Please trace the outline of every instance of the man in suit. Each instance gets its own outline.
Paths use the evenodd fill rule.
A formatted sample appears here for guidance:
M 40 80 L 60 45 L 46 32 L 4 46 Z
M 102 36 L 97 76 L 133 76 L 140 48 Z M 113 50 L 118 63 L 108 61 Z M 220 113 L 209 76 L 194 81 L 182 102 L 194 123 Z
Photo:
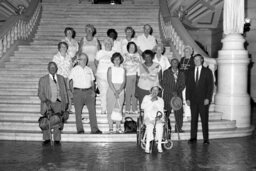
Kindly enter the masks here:
M 164 107 L 167 112 L 168 116 L 169 116 L 172 110 L 170 103 L 171 99 L 175 96 L 177 96 L 181 98 L 182 100 L 182 91 L 184 90 L 185 86 L 185 76 L 183 72 L 182 72 L 178 69 L 179 63 L 178 59 L 175 58 L 171 60 L 171 67 L 168 68 L 163 74 L 163 78 L 161 82 L 162 86 L 164 90 L 163 97 L 165 103 Z M 183 108 L 182 108 L 178 110 L 174 110 L 174 112 L 176 123 L 175 128 L 175 132 L 185 132 L 182 130 L 183 120 Z
M 41 103 L 41 113 L 42 115 L 46 115 L 48 111 L 48 110 L 52 110 L 55 113 L 60 113 L 66 111 L 68 107 L 69 102 L 68 101 L 67 89 L 64 77 L 60 75 L 56 74 L 58 69 L 56 63 L 54 62 L 49 62 L 48 67 L 48 72 L 50 73 L 40 78 L 39 82 L 38 91 L 38 95 L 40 99 Z M 61 136 L 61 132 L 60 127 L 56 126 L 55 126 L 53 131 L 54 137 L 54 143 L 56 144 L 60 144 Z M 43 130 L 43 141 L 44 139 L 43 145 L 46 145 L 50 143 L 50 135 L 51 137 L 49 130 Z
M 186 83 L 186 103 L 190 106 L 191 110 L 191 139 L 187 142 L 191 144 L 196 143 L 197 139 L 198 116 L 199 114 L 200 116 L 202 125 L 204 144 L 209 144 L 208 126 L 209 110 L 209 106 L 211 102 L 213 91 L 213 75 L 210 69 L 206 68 L 202 66 L 204 60 L 202 56 L 198 54 L 194 56 L 194 59 L 195 67 L 188 72 Z

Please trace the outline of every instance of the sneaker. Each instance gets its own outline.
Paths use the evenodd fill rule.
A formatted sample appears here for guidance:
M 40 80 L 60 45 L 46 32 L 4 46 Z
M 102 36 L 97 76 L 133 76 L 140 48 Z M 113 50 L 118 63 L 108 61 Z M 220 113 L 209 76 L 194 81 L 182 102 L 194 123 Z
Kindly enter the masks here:
M 119 129 L 115 132 L 118 134 L 122 134 L 124 132 L 120 129 Z
M 50 144 L 50 140 L 46 140 L 44 141 L 43 141 L 42 145 L 44 145 L 45 146 Z

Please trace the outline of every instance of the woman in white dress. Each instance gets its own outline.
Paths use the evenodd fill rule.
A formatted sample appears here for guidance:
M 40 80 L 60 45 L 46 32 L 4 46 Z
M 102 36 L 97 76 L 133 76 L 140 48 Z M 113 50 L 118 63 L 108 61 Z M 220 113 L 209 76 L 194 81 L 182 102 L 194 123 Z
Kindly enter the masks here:
M 164 117 L 164 102 L 162 98 L 157 96 L 159 95 L 158 94 L 161 90 L 160 86 L 156 85 L 152 87 L 150 91 L 151 92 L 150 94 L 145 96 L 143 99 L 141 106 L 141 110 L 142 108 L 144 111 L 144 123 L 146 126 L 146 144 L 145 151 L 146 153 L 150 153 L 150 141 L 152 141 L 154 137 L 153 134 L 154 124 L 156 129 L 156 133 L 155 137 L 158 142 L 158 147 L 157 145 L 158 151 L 159 153 L 163 152 L 162 147 L 162 143 L 161 145 L 163 133 Z M 158 113 L 159 110 L 162 114 L 163 115 L 157 115 Z M 156 121 L 156 126 L 155 124 Z
M 99 51 L 101 46 L 99 40 L 95 37 L 96 33 L 96 29 L 93 25 L 89 24 L 88 23 L 85 27 L 85 30 L 86 36 L 81 39 L 80 44 L 80 48 L 79 48 L 81 52 L 87 54 L 88 58 L 88 64 L 87 66 L 91 68 L 94 74 L 96 73 L 96 69 L 95 62 L 94 63 L 96 56 L 97 52 Z
M 67 43 L 68 44 L 68 48 L 67 53 L 72 57 L 70 58 L 74 58 L 79 49 L 79 47 L 78 43 L 75 39 L 75 34 L 76 34 L 74 29 L 70 27 L 66 27 L 64 31 L 65 37 L 62 41 Z
M 164 47 L 162 43 L 158 43 L 156 47 L 156 53 L 154 58 L 153 61 L 154 62 L 158 63 L 161 67 L 162 71 L 162 73 L 166 70 L 171 66 L 169 61 L 167 57 L 163 55 Z
M 125 39 L 124 37 L 121 41 L 121 53 L 124 54 L 128 53 L 127 48 L 127 44 L 130 42 L 135 42 L 134 36 L 135 38 L 135 32 L 133 28 L 131 27 L 126 27 L 125 30 L 125 36 L 126 34 Z
M 99 51 L 98 52 L 96 56 L 95 63 L 97 69 L 96 74 L 96 79 L 97 83 L 100 93 L 101 105 L 102 113 L 106 114 L 107 113 L 106 108 L 106 100 L 107 102 L 106 96 L 108 88 L 107 73 L 109 67 L 113 65 L 111 61 L 111 58 L 115 51 L 112 50 L 113 42 L 114 41 L 110 38 L 106 38 L 104 41 L 104 44 L 105 48 Z
M 112 120 L 111 115 L 114 108 L 118 110 L 121 114 L 122 115 L 124 99 L 124 90 L 126 81 L 125 76 L 125 69 L 120 65 L 122 64 L 124 59 L 120 53 L 116 52 L 111 58 L 111 62 L 115 65 L 109 67 L 108 71 L 107 76 L 109 87 L 107 93 L 107 111 L 109 126 L 109 132 L 112 133 L 113 131 L 113 122 L 116 122 L 116 133 L 121 133 L 123 132 L 121 128 L 121 120 Z

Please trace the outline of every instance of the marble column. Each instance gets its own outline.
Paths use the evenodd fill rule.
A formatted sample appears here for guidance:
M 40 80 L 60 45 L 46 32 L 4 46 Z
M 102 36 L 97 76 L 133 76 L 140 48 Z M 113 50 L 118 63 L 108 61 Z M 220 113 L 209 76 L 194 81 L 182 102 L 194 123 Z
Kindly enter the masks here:
M 224 37 L 222 40 L 223 48 L 219 51 L 217 60 L 218 68 L 218 86 L 217 93 L 215 98 L 216 102 L 215 111 L 223 113 L 223 119 L 234 120 L 236 121 L 236 125 L 238 128 L 249 127 L 250 125 L 250 97 L 247 92 L 248 84 L 248 66 L 249 62 L 248 53 L 244 48 L 244 38 L 241 34 L 241 28 L 238 28 L 244 25 L 236 23 L 242 22 L 241 17 L 237 17 L 241 20 L 235 20 L 238 15 L 237 13 L 243 13 L 244 9 L 244 6 L 240 4 L 237 6 L 234 4 L 228 7 L 234 7 L 234 9 L 228 9 L 227 11 L 227 6 L 225 7 L 228 3 L 237 3 L 238 0 L 224 0 L 224 12 L 226 15 L 226 21 L 229 20 L 227 25 L 225 22 L 225 14 L 224 15 L 224 25 L 229 26 L 224 28 Z M 229 18 L 233 18 L 234 22 L 233 27 Z M 233 11 L 231 12 L 229 17 L 229 15 L 229 11 Z M 241 3 L 242 0 L 238 2 Z M 232 26 L 233 28 L 228 27 Z

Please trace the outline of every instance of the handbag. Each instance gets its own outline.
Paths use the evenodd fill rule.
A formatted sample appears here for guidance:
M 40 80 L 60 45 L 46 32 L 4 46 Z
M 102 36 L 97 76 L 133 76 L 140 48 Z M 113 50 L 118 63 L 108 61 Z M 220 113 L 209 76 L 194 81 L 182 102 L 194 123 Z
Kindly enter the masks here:
M 136 133 L 137 131 L 137 124 L 131 117 L 127 117 L 125 118 L 124 127 L 124 132 L 127 133 Z
M 121 106 L 119 100 L 117 99 L 115 103 L 115 106 L 111 114 L 111 120 L 116 121 L 121 121 L 122 120 L 122 116 L 121 109 L 120 110 Z M 116 108 L 116 102 L 118 106 Z
M 45 115 L 40 117 L 38 121 L 39 125 L 39 126 L 41 129 L 42 130 L 48 130 L 50 126 L 50 128 L 60 127 L 62 123 L 61 115 L 59 113 L 55 113 L 51 110 L 47 110 L 46 114 Z
M 47 117 L 48 116 L 41 116 L 38 121 L 40 129 L 43 130 L 48 130 L 49 128 L 49 121 Z

